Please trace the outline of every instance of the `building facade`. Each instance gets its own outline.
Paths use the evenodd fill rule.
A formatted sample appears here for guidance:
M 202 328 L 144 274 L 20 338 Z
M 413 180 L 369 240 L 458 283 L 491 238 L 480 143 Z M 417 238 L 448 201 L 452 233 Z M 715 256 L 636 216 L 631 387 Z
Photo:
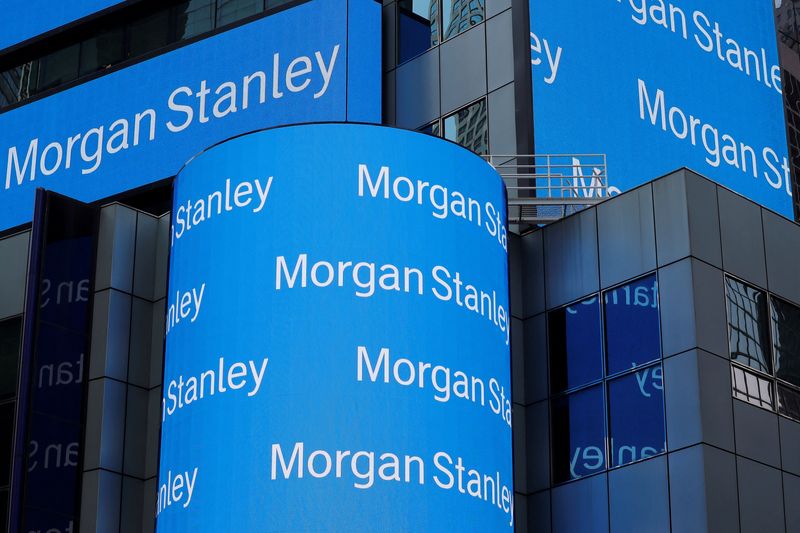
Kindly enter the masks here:
M 510 233 L 508 238 L 513 402 L 514 530 L 535 532 L 636 531 L 800 532 L 800 343 L 800 285 L 796 273 L 800 228 L 792 222 L 789 194 L 798 184 L 797 89 L 800 72 L 795 2 L 764 0 L 752 20 L 777 38 L 761 47 L 759 81 L 770 79 L 769 63 L 777 57 L 783 95 L 750 101 L 760 120 L 738 143 L 743 162 L 758 139 L 786 134 L 784 169 L 777 145 L 771 184 L 789 211 L 775 213 L 744 178 L 737 189 L 711 168 L 695 168 L 724 187 L 684 168 L 657 179 L 649 164 L 607 159 L 603 141 L 590 148 L 566 143 L 553 158 L 538 159 L 538 147 L 551 147 L 554 109 L 536 69 L 550 64 L 553 83 L 559 63 L 570 75 L 570 52 L 544 42 L 558 27 L 536 24 L 557 15 L 539 0 L 386 0 L 382 1 L 186 0 L 169 2 L 94 0 L 56 7 L 45 1 L 13 2 L 8 21 L 0 23 L 0 156 L 4 188 L 0 193 L 0 507 L 0 526 L 12 531 L 152 532 L 156 528 L 167 306 L 174 177 L 191 157 L 218 142 L 253 130 L 297 122 L 375 122 L 442 137 L 492 159 L 508 185 Z M 705 10 L 711 40 L 714 3 L 682 1 L 660 7 L 673 24 L 692 9 Z M 658 22 L 659 5 L 629 0 L 631 11 Z M 635 168 L 634 185 L 615 188 L 615 168 Z M 624 132 L 579 116 L 600 138 Z M 582 92 L 605 94 L 589 71 Z M 665 171 L 692 164 L 673 157 Z M 664 117 L 673 124 L 680 115 L 667 107 Z M 645 152 L 660 150 L 642 135 Z M 776 97 L 785 115 L 772 112 Z M 731 28 L 721 10 L 722 30 Z

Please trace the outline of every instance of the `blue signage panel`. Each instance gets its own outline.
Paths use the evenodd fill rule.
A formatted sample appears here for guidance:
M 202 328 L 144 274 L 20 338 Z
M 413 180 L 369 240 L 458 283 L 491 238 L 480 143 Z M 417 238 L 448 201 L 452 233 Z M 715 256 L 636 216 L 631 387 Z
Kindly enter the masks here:
M 607 153 L 611 193 L 629 189 L 684 165 L 786 216 L 792 215 L 790 178 L 772 2 L 696 0 L 610 0 L 583 2 L 578 10 L 573 3 L 531 0 L 531 53 L 534 101 L 535 152 L 540 153 Z M 586 196 L 591 194 L 589 172 L 576 178 Z
M 241 133 L 287 123 L 354 120 L 380 123 L 380 5 L 372 0 L 314 0 L 182 48 L 0 115 L 0 230 L 31 220 L 34 190 L 38 186 L 89 202 L 175 175 L 186 160 L 207 146 Z M 348 105 L 348 82 L 356 79 L 352 109 Z M 348 42 L 348 32 L 361 32 L 355 47 Z
M 87 0 L 60 2 L 54 2 L 50 0 L 3 0 L 2 5 L 3 14 L 0 18 L 0 50 L 10 47 L 19 43 L 115 5 L 122 3 L 122 0 Z
M 479 157 L 448 141 L 408 131 L 354 124 L 320 124 L 272 129 L 230 140 L 195 157 L 177 177 L 172 230 L 157 527 L 159 533 L 186 531 L 512 531 L 514 503 L 512 479 L 509 327 L 505 193 L 500 177 Z

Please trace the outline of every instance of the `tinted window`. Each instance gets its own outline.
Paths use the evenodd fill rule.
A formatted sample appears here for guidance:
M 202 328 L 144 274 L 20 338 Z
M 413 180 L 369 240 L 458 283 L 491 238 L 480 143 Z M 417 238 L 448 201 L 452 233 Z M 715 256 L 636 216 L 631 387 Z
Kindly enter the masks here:
M 402 62 L 412 58 L 438 44 L 438 0 L 400 0 L 399 5 L 399 61 Z
M 658 287 L 656 276 L 652 275 L 622 287 L 604 293 L 604 310 L 606 338 L 606 354 L 609 375 L 657 360 L 660 356 L 660 334 L 658 300 Z
M 605 468 L 605 458 L 604 402 L 602 386 L 597 386 L 552 400 L 552 427 L 553 481 L 556 483 L 570 480 L 601 471 Z
M 795 385 L 800 386 L 800 308 L 777 299 L 771 298 L 771 313 L 773 325 L 773 341 L 775 353 L 775 366 L 776 376 Z
M 778 387 L 778 398 L 779 412 L 784 415 L 800 421 L 800 391 L 780 385 Z
M 133 22 L 130 26 L 130 47 L 128 53 L 129 58 L 139 56 L 167 45 L 170 41 L 169 24 L 169 11 L 165 10 Z
M 216 25 L 219 27 L 242 19 L 260 12 L 264 9 L 264 0 L 218 0 Z
M 16 396 L 17 378 L 17 367 L 20 355 L 21 326 L 23 321 L 18 317 L 0 322 L 0 400 L 8 399 Z
M 734 366 L 732 368 L 733 393 L 734 397 L 741 400 L 763 408 L 772 409 L 774 405 L 771 381 L 763 378 L 752 372 L 748 372 L 741 368 Z
M 652 456 L 665 451 L 664 409 L 662 368 L 659 364 L 642 369 L 609 382 L 609 414 L 611 461 L 611 466 L 617 466 Z
M 214 19 L 215 13 L 214 0 L 192 0 L 178 4 L 174 9 L 175 13 L 177 39 L 187 39 L 205 32 L 210 31 L 214 28 Z
M 772 374 L 772 367 L 769 346 L 768 322 L 766 296 L 763 292 L 730 278 L 726 278 L 726 284 L 728 315 L 729 345 L 732 359 L 736 361 L 768 374 Z
M 122 28 L 116 28 L 100 34 L 85 41 L 81 45 L 81 54 L 80 75 L 84 75 L 108 68 L 122 60 L 124 56 L 123 45 L 124 32 Z
M 552 312 L 548 316 L 551 387 L 552 393 L 574 388 L 602 378 L 602 343 L 599 302 L 595 297 Z
M 42 58 L 39 63 L 39 79 L 37 87 L 39 91 L 55 87 L 77 78 L 78 74 L 80 45 L 76 44 L 69 47 L 50 54 Z
M 488 125 L 486 99 L 477 102 L 449 116 L 444 119 L 444 137 L 461 145 L 479 154 L 483 155 L 488 153 Z
M 12 445 L 14 422 L 14 410 L 15 404 L 12 402 L 0 405 L 0 428 L 4 428 L 0 433 L 0 486 L 5 486 L 9 485 L 10 479 L 10 468 L 12 457 Z

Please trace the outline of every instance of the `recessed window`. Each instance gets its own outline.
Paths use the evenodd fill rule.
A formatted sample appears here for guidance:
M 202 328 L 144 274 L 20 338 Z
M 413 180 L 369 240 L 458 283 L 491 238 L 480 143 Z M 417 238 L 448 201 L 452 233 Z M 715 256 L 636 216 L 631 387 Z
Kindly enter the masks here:
M 0 434 L 0 486 L 8 486 L 10 481 L 12 454 L 12 441 L 14 433 L 14 411 L 15 403 L 11 402 L 10 403 L 0 404 L 0 427 L 5 428 Z
M 79 59 L 80 46 L 76 44 L 63 49 L 59 50 L 44 57 L 39 61 L 39 76 L 37 89 L 41 91 L 61 85 L 70 81 L 78 77 Z
M 122 27 L 105 31 L 81 43 L 80 75 L 82 76 L 108 68 L 120 62 L 124 57 L 124 32 Z
M 591 298 L 551 312 L 548 316 L 550 372 L 551 380 L 551 389 L 553 393 L 575 388 L 601 379 L 603 375 L 602 366 L 602 343 L 599 298 Z
M 485 98 L 454 113 L 443 119 L 444 138 L 455 142 L 467 148 L 480 155 L 488 154 L 489 137 L 487 107 Z
M 263 0 L 218 0 L 217 13 L 217 25 L 222 25 L 229 24 L 261 12 L 264 8 L 264 4 Z
M 729 345 L 731 360 L 767 374 L 772 374 L 770 350 L 766 296 L 764 292 L 731 278 L 726 278 L 726 286 L 728 317 Z
M 136 21 L 131 24 L 129 28 L 130 38 L 129 57 L 137 57 L 149 52 L 163 47 L 170 43 L 169 20 L 169 11 L 161 11 Z
M 617 466 L 648 458 L 665 451 L 663 380 L 661 365 L 648 366 L 608 382 L 609 407 L 610 452 L 610 466 Z
M 602 386 L 595 386 L 572 394 L 554 399 L 551 404 L 553 469 L 553 478 L 555 483 L 564 482 L 601 471 L 606 468 L 605 453 L 605 430 L 604 415 L 605 405 Z
M 777 378 L 800 387 L 800 308 L 773 297 L 770 302 L 773 331 L 773 344 L 775 355 L 775 374 Z
M 11 319 L 0 322 L 0 400 L 4 400 L 12 398 L 16 396 L 18 362 L 20 358 L 21 331 L 22 321 L 20 317 Z
M 214 28 L 215 14 L 215 0 L 192 0 L 183 2 L 174 7 L 176 18 L 176 27 L 178 39 L 188 39 L 197 35 L 210 31 Z
M 656 276 L 652 275 L 606 292 L 603 297 L 607 365 L 609 374 L 615 374 L 619 372 L 632 369 L 660 358 L 660 335 L 658 297 L 658 285 Z

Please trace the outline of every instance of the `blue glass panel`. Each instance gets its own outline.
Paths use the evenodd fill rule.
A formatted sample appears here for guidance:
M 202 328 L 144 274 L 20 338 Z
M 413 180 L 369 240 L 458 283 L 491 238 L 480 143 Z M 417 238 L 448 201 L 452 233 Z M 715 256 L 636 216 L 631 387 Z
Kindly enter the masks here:
M 609 382 L 609 420 L 610 432 L 611 466 L 617 466 L 652 456 L 665 451 L 665 435 L 662 365 L 653 365 Z
M 438 37 L 436 16 L 437 2 L 426 2 L 417 0 L 412 6 L 406 6 L 412 2 L 401 2 L 399 12 L 399 55 L 398 59 L 401 63 L 419 55 L 438 43 Z
M 599 306 L 598 299 L 595 297 L 552 312 L 548 316 L 551 391 L 556 392 L 573 388 L 602 378 L 602 343 Z
M 552 400 L 552 414 L 551 412 L 553 479 L 554 483 L 562 482 L 605 470 L 605 457 L 604 402 L 602 386 L 600 385 Z
M 660 357 L 660 335 L 658 301 L 658 286 L 656 276 L 652 275 L 605 293 L 604 302 L 606 337 L 606 347 L 608 374 L 614 374 L 655 360 Z

